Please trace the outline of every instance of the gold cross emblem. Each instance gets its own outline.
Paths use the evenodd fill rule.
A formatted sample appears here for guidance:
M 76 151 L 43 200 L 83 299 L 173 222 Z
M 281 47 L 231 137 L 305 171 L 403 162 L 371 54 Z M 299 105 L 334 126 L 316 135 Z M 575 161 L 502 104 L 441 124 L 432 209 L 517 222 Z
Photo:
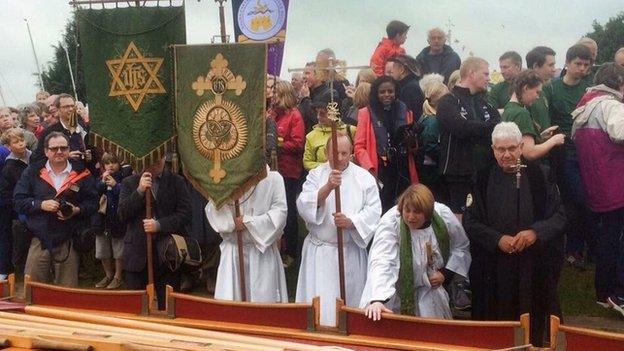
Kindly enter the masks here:
M 239 107 L 234 103 L 223 99 L 224 94 L 231 89 L 238 97 L 246 87 L 246 83 L 240 75 L 236 76 L 228 67 L 228 62 L 220 52 L 210 63 L 211 70 L 205 75 L 201 75 L 190 85 L 199 97 L 208 91 L 214 93 L 214 100 L 205 101 L 196 111 L 193 126 L 193 139 L 196 147 L 201 154 L 213 161 L 212 169 L 208 172 L 214 183 L 220 183 L 222 179 L 226 177 L 227 173 L 221 166 L 221 161 L 237 157 L 243 150 L 247 141 L 247 127 L 245 118 Z
M 138 49 L 135 44 L 131 41 L 122 57 L 106 61 L 107 65 L 112 77 L 111 85 L 109 93 L 109 97 L 120 96 L 125 96 L 128 101 L 134 110 L 137 111 L 142 103 L 147 94 L 160 94 L 167 93 L 157 75 L 165 59 L 161 58 L 145 57 Z
M 223 95 L 229 90 L 234 90 L 236 95 L 239 96 L 246 87 L 246 83 L 240 75 L 236 76 L 233 73 L 228 67 L 229 63 L 220 52 L 211 62 L 210 65 L 211 69 L 206 76 L 198 76 L 195 82 L 192 83 L 192 89 L 195 90 L 198 96 L 202 96 L 206 90 L 210 90 L 215 96 L 215 101 L 218 106 L 221 103 Z

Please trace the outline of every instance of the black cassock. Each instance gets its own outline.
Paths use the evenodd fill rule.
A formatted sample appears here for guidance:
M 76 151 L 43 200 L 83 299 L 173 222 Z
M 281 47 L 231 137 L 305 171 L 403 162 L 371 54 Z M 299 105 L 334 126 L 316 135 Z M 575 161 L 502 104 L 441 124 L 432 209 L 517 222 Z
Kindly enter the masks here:
M 552 314 L 560 315 L 557 294 L 557 286 L 563 258 L 563 231 L 566 219 L 556 186 L 548 180 L 540 166 L 534 163 L 528 163 L 527 168 L 522 169 L 519 192 L 516 185 L 516 173 L 504 173 L 501 168 L 496 165 L 478 174 L 475 187 L 472 192 L 473 202 L 468 208 L 464 216 L 463 224 L 471 245 L 472 262 L 469 275 L 473 294 L 472 315 L 474 319 L 485 320 L 518 320 L 522 313 L 531 313 L 531 340 L 534 346 L 541 346 L 547 315 Z M 502 235 L 515 236 L 519 231 L 533 229 L 537 234 L 537 241 L 531 246 L 518 253 L 505 253 L 498 248 L 498 243 Z

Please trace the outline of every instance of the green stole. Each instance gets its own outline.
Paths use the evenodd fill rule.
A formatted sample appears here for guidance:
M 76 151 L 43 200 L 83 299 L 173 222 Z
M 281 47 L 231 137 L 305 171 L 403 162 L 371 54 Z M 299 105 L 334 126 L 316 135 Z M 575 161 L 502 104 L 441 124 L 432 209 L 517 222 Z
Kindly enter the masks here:
M 412 250 L 412 244 L 411 233 L 405 221 L 401 218 L 400 220 L 399 243 L 400 267 L 399 272 L 399 294 L 401 305 L 401 314 L 408 315 L 414 315 L 415 304 L 414 297 L 413 255 Z M 431 224 L 437 239 L 439 248 L 446 263 L 449 253 L 449 240 L 448 231 L 442 218 L 434 210 Z

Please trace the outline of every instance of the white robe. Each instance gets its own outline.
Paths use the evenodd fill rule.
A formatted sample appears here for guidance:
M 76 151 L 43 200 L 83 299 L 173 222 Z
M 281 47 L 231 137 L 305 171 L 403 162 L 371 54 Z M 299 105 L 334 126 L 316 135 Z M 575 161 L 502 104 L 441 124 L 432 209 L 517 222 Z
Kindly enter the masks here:
M 369 254 L 368 275 L 367 280 L 360 303 L 360 308 L 364 308 L 372 301 L 386 301 L 385 306 L 395 312 L 400 312 L 400 299 L 397 286 L 400 266 L 399 245 L 400 214 L 396 206 L 389 210 L 382 218 L 376 231 L 374 240 Z M 449 296 L 443 287 L 432 288 L 428 278 L 426 250 L 426 243 L 431 242 L 436 270 L 440 269 L 444 264 L 433 228 L 429 227 L 411 231 L 414 279 L 414 300 L 416 304 L 414 314 L 418 316 L 440 318 L 452 318 L 449 305 Z M 450 255 L 445 267 L 456 273 L 466 277 L 470 266 L 471 258 L 469 251 L 469 242 L 461 225 L 450 209 L 443 204 L 435 203 L 434 209 L 444 221 L 449 235 Z
M 317 206 L 318 190 L 327 182 L 331 168 L 327 162 L 310 171 L 303 186 L 303 189 L 297 201 L 298 214 L 304 219 L 309 233 L 303 244 L 301 264 L 298 278 L 296 302 L 309 302 L 316 296 L 320 296 L 320 324 L 328 326 L 336 326 L 335 301 L 340 297 L 337 240 L 336 228 L 333 217 L 335 210 L 335 191 L 331 192 L 321 207 Z M 381 213 L 381 206 L 377 185 L 373 176 L 361 167 L 352 163 L 342 172 L 341 199 L 341 212 L 353 222 L 355 229 L 343 229 L 346 305 L 358 306 L 366 277 L 367 253 L 366 248 L 372 237 Z
M 277 243 L 283 233 L 286 221 L 287 207 L 283 179 L 278 172 L 268 172 L 267 177 L 259 182 L 255 187 L 247 191 L 240 199 L 240 208 L 244 223 L 247 229 L 243 231 L 244 257 L 247 301 L 255 302 L 288 302 L 287 288 L 284 270 Z M 237 235 L 234 229 L 235 208 L 233 204 L 225 204 L 218 211 L 211 200 L 205 208 L 207 219 L 215 231 L 219 232 L 223 240 L 220 246 L 221 254 L 215 289 L 215 299 L 234 300 L 241 300 L 241 293 L 239 281 L 239 273 L 237 239 Z

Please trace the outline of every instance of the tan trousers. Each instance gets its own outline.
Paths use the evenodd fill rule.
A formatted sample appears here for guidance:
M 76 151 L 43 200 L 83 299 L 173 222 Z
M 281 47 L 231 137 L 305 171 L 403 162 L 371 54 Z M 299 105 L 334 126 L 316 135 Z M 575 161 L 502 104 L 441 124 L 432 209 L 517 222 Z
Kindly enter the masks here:
M 33 238 L 29 249 L 25 267 L 25 274 L 29 275 L 32 281 L 46 283 L 50 282 L 51 273 L 54 274 L 53 284 L 62 286 L 75 287 L 78 285 L 78 278 L 79 256 L 69 241 L 62 244 L 56 247 L 50 251 L 43 249 L 40 242 L 37 238 Z

